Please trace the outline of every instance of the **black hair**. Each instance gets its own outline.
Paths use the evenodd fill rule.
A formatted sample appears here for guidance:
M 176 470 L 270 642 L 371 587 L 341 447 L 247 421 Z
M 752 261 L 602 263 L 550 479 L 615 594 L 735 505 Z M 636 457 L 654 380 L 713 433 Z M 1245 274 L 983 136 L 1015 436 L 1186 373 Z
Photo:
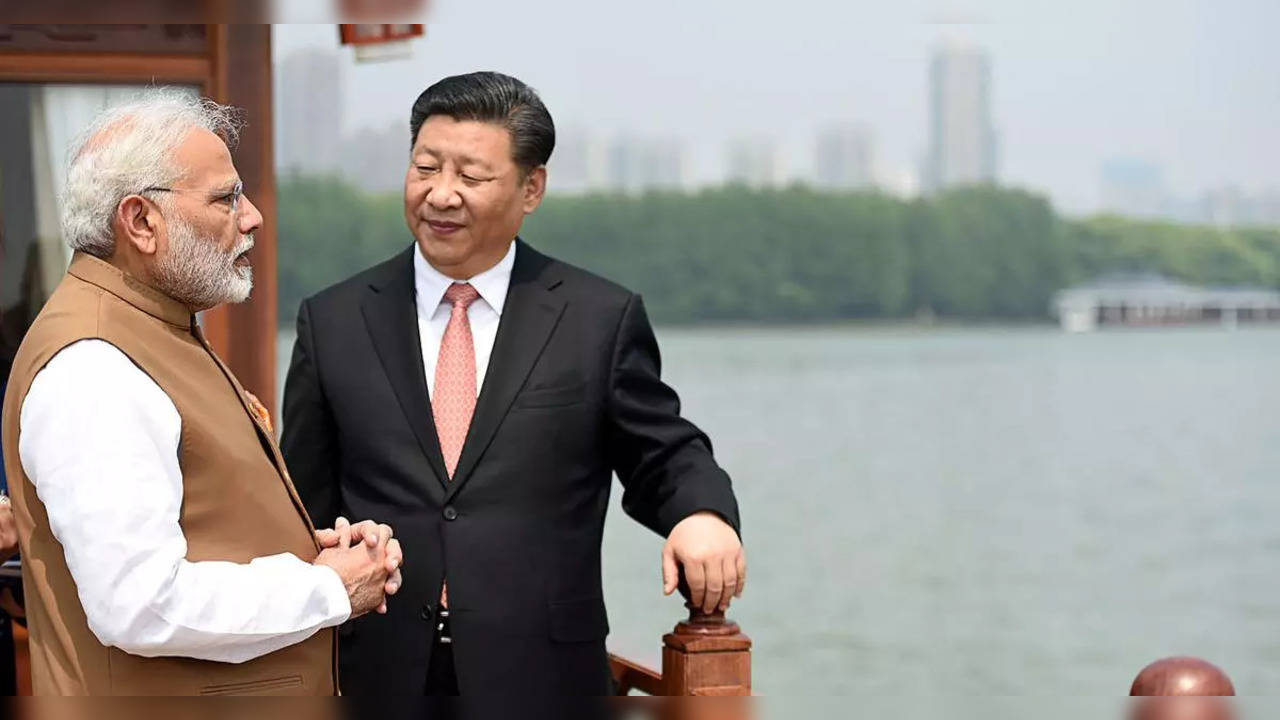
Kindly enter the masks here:
M 413 104 L 410 121 L 411 145 L 416 142 L 421 127 L 431 115 L 444 115 L 456 119 L 496 123 L 505 127 L 511 135 L 513 160 L 526 172 L 547 163 L 555 145 L 555 128 L 550 114 L 534 90 L 516 78 L 491 70 L 447 77 L 428 87 Z

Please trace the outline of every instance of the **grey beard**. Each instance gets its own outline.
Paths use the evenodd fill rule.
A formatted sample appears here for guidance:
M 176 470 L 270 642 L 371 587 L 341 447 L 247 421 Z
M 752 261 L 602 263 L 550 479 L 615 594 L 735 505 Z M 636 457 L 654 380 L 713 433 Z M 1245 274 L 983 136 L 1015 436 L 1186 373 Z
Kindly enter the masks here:
M 223 252 L 213 238 L 201 238 L 188 223 L 178 218 L 172 218 L 170 222 L 169 251 L 155 262 L 152 272 L 152 281 L 158 290 L 196 310 L 208 309 L 225 303 L 240 303 L 248 298 L 253 286 L 252 267 L 236 267 L 233 262 L 241 254 L 254 246 L 253 235 L 243 236 L 231 252 Z

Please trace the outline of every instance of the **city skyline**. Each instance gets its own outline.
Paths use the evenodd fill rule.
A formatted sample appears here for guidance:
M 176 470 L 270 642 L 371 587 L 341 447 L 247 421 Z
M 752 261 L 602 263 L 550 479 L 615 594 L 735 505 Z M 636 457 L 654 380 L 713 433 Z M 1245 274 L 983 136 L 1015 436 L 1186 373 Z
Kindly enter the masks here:
M 950 35 L 987 50 L 992 60 L 992 114 L 1000 135 L 999 180 L 1047 195 L 1067 214 L 1093 213 L 1103 208 L 1099 170 L 1108 157 L 1146 157 L 1161 165 L 1169 192 L 1188 198 L 1231 185 L 1250 195 L 1264 195 L 1277 184 L 1272 168 L 1280 165 L 1280 144 L 1269 141 L 1280 118 L 1280 96 L 1273 87 L 1280 60 L 1266 29 L 1280 19 L 1280 8 L 1259 1 L 1238 5 L 1233 13 L 1215 13 L 1208 3 L 1165 4 L 1084 2 L 1067 17 L 998 2 L 995 9 L 939 15 L 929 4 L 909 2 L 897 9 L 862 12 L 814 0 L 800 0 L 782 21 L 738 4 L 715 2 L 681 9 L 682 24 L 664 22 L 663 2 L 635 18 L 580 2 L 558 0 L 532 8 L 513 8 L 500 26 L 488 27 L 482 6 L 441 1 L 410 61 L 355 66 L 343 48 L 351 82 L 341 102 L 344 126 L 350 130 L 402 121 L 420 89 L 444 75 L 487 67 L 515 74 L 539 89 L 560 126 L 584 127 L 601 134 L 677 136 L 687 147 L 687 182 L 694 187 L 721 181 L 725 142 L 734 137 L 772 135 L 780 147 L 793 177 L 812 177 L 815 134 L 832 123 L 857 122 L 874 129 L 877 178 L 892 178 L 900 188 L 916 184 L 928 153 L 928 66 L 932 51 Z M 337 49 L 332 26 L 284 26 L 276 29 L 277 58 L 307 45 Z M 463 30 L 477 23 L 487 27 L 484 44 Z M 655 36 L 673 52 L 653 52 Z M 918 20 L 968 23 L 928 24 Z
M 878 156 L 874 129 L 859 121 L 841 120 L 815 128 L 811 138 L 812 165 L 786 157 L 777 139 L 767 135 L 729 137 L 722 140 L 721 169 L 714 181 L 690 182 L 687 145 L 678 136 L 611 133 L 578 126 L 558 127 L 557 147 L 550 164 L 550 194 L 578 194 L 595 191 L 634 193 L 650 190 L 695 190 L 701 187 L 735 183 L 759 189 L 798 183 L 825 190 L 878 190 L 904 199 L 959 183 L 999 181 L 996 159 L 998 138 L 989 114 L 990 63 L 984 49 L 958 42 L 936 44 L 930 70 L 930 146 L 918 169 L 885 167 Z M 277 126 L 276 161 L 282 173 L 340 174 L 368 192 L 394 192 L 400 190 L 407 141 L 403 121 L 340 131 L 341 111 L 335 100 L 344 93 L 347 68 L 340 67 L 341 50 L 306 47 L 280 59 L 277 70 L 281 110 L 274 118 Z M 1102 159 L 1098 172 L 1099 203 L 1093 212 L 1221 226 L 1280 224 L 1280 191 L 1269 189 L 1251 192 L 1230 183 L 1208 187 L 1197 193 L 1179 195 L 1167 188 L 1163 166 L 1148 157 L 1122 155 Z M 949 152 L 951 166 L 946 175 L 940 168 Z M 321 142 L 337 134 L 341 143 Z

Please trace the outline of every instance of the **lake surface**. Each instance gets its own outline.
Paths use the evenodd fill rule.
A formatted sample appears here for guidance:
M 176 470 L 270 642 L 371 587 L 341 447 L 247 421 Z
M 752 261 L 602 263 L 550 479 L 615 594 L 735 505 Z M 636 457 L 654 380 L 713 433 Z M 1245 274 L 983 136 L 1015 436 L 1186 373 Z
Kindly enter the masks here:
M 907 717 L 1008 717 L 1116 717 L 1116 700 L 958 705 L 919 699 L 843 706 L 812 696 L 1122 696 L 1143 664 L 1171 653 L 1201 655 L 1228 669 L 1242 695 L 1280 695 L 1280 439 L 1275 408 L 1280 407 L 1280 330 L 1175 329 L 1066 335 L 1053 328 L 915 330 L 830 327 L 826 328 L 659 329 L 666 377 L 683 395 L 686 415 L 708 431 L 739 495 L 750 567 L 748 591 L 730 613 L 753 639 L 755 689 L 768 696 L 808 696 L 792 707 L 814 712 L 844 708 Z M 616 487 L 603 551 L 613 647 L 658 665 L 660 638 L 682 616 L 679 601 L 660 596 L 660 540 L 621 513 Z M 286 367 L 293 334 L 281 334 L 279 365 Z

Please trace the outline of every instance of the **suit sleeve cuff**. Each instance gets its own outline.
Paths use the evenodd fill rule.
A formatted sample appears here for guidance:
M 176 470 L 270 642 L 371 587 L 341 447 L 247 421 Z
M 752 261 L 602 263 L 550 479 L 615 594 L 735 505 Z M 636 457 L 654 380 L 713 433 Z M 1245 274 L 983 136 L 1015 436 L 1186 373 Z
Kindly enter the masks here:
M 741 522 L 737 504 L 726 478 L 725 482 L 697 483 L 687 483 L 678 488 L 673 496 L 661 505 L 657 514 L 658 528 L 654 528 L 664 537 L 668 537 L 673 529 L 679 522 L 696 513 L 704 511 L 713 512 L 722 519 L 741 537 Z

